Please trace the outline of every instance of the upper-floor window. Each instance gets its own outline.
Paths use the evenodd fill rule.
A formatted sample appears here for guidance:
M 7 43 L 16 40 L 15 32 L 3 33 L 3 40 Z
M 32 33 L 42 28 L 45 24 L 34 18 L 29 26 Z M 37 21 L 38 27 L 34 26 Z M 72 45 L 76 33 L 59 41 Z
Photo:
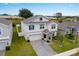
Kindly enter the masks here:
M 44 24 L 40 24 L 40 29 L 44 29 Z
M 2 33 L 0 28 L 0 30 L 0 36 Z
M 40 21 L 42 21 L 42 17 L 41 16 Z
M 34 25 L 29 25 L 29 30 L 34 30 Z
M 51 29 L 55 29 L 56 27 L 56 25 L 54 24 L 52 24 Z

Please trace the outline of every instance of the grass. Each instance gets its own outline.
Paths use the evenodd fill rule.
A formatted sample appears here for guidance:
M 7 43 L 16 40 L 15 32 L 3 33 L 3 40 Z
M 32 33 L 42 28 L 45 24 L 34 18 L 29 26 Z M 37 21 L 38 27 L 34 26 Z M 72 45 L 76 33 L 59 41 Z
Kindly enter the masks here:
M 60 42 L 57 40 L 53 40 L 50 45 L 52 48 L 53 49 L 58 53 L 64 52 L 68 50 L 70 50 L 74 48 L 78 47 L 79 43 L 79 42 L 77 43 L 73 43 L 69 41 L 71 39 L 65 38 L 64 39 L 64 40 L 62 44 L 62 47 L 60 47 Z
M 5 53 L 6 56 L 36 56 L 36 54 L 31 45 L 30 42 L 26 42 L 26 41 L 24 37 L 18 37 L 17 32 L 15 26 L 13 29 L 13 36 L 12 43 L 9 51 L 8 49 Z
M 78 53 L 71 55 L 74 56 L 79 56 L 79 51 Z

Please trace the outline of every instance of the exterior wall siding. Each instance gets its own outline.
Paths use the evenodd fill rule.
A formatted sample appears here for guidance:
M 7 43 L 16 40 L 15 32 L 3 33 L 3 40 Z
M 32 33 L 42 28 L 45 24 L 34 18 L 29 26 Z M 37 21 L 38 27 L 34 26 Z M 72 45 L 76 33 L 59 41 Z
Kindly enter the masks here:
M 8 33 L 9 29 L 8 31 L 9 28 L 6 27 L 9 27 L 5 25 L 0 23 L 0 27 L 2 34 L 1 33 L 0 38 L 3 37 L 9 36 L 8 35 L 9 31 Z
M 8 25 L 3 25 L 5 24 L 0 23 L 0 28 L 2 29 L 1 33 L 2 31 L 2 35 L 0 35 L 0 40 L 0 42 L 4 42 L 3 41 L 9 44 L 6 46 L 9 46 L 11 45 L 12 37 L 12 32 L 13 34 L 12 29 L 12 24 Z M 3 39 L 1 39 L 1 38 L 5 38 L 5 40 Z
M 41 23 L 43 22 L 39 23 L 34 23 L 26 24 L 22 22 L 21 21 L 21 26 L 22 32 L 25 38 L 27 38 L 26 41 L 28 39 L 30 35 L 36 35 L 34 34 L 41 35 L 42 35 L 43 30 L 47 29 L 51 32 L 55 31 L 53 32 L 55 32 L 55 36 L 56 36 L 57 26 L 57 24 L 53 22 L 49 23 Z M 29 30 L 29 25 L 31 25 L 31 24 L 35 26 L 34 30 Z M 45 28 L 44 29 L 40 29 L 40 24 L 45 24 Z M 51 29 L 51 25 L 52 25 L 55 24 L 56 26 L 56 28 L 55 29 Z M 34 36 L 34 38 L 35 38 L 35 37 Z M 33 40 L 34 40 L 34 39 L 33 38 Z
M 8 42 L 9 42 L 8 46 L 10 46 L 12 41 L 13 30 L 12 23 L 9 25 L 9 38 Z
M 27 40 L 28 39 L 32 40 L 31 39 L 34 40 L 36 40 L 36 38 L 39 39 L 43 38 L 42 37 L 43 31 L 47 29 L 48 29 L 50 35 L 51 34 L 55 33 L 54 34 L 56 37 L 57 28 L 57 26 L 58 28 L 57 23 L 50 21 L 46 18 L 41 16 L 35 16 L 30 18 L 26 20 L 25 19 L 22 23 L 21 21 L 21 27 L 23 35 L 26 39 Z M 34 25 L 34 30 L 29 30 L 29 25 Z M 44 29 L 41 29 L 40 28 L 40 24 L 44 24 Z M 52 25 L 55 25 L 55 28 L 52 29 Z M 43 26 L 41 27 L 43 28 Z M 52 33 L 50 33 L 50 32 L 51 32 Z M 33 38 L 34 39 L 32 39 L 32 38 Z

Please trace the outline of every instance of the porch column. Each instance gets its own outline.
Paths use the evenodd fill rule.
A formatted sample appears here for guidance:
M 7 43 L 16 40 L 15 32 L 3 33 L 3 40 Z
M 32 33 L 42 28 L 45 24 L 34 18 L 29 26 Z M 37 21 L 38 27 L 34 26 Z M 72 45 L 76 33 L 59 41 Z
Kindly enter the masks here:
M 46 34 L 46 42 L 49 38 L 49 34 Z
M 50 35 L 52 41 L 53 37 L 52 39 L 52 33 Z

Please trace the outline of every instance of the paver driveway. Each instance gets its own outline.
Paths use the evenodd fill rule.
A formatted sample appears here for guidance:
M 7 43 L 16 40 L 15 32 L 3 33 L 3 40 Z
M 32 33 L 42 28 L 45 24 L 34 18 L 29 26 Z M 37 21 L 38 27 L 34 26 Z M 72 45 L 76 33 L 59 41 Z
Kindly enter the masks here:
M 36 52 L 38 56 L 51 56 L 56 54 L 56 52 L 54 51 L 46 44 L 41 40 L 37 40 L 35 41 L 31 41 L 31 44 L 34 49 Z

